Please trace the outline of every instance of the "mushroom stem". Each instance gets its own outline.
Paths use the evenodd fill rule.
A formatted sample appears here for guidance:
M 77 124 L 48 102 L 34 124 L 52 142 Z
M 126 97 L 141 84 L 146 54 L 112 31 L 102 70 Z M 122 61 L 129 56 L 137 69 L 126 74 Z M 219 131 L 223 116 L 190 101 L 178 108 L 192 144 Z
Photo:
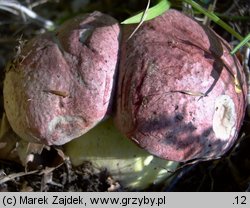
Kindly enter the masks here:
M 122 136 L 120 132 L 114 127 L 112 118 L 106 120 L 82 136 L 64 145 L 65 154 L 69 156 L 73 165 L 78 166 L 86 161 L 90 161 L 98 172 L 104 169 L 108 171 L 113 179 L 119 182 L 125 189 L 136 190 L 142 190 L 153 184 L 157 184 L 164 181 L 167 183 L 167 179 L 176 168 L 178 163 L 161 159 L 150 154 L 149 153 L 133 144 L 133 142 Z

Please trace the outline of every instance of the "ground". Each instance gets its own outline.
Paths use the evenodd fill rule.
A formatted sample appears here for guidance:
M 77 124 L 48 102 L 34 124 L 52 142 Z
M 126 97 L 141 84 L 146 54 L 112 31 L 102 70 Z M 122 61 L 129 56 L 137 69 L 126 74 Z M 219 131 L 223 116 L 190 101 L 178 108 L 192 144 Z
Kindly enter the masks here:
M 43 148 L 35 154 L 33 162 L 27 162 L 25 167 L 24 162 L 15 154 L 17 142 L 8 145 L 14 154 L 10 155 L 1 149 L 0 160 L 0 191 L 125 191 L 119 184 L 119 182 L 113 180 L 111 175 L 104 169 L 97 173 L 89 162 L 77 167 L 72 167 L 71 163 L 68 158 L 64 155 L 62 149 L 53 147 L 48 149 Z M 169 186 L 160 185 L 156 187 L 152 186 L 148 189 L 143 191 L 250 191 L 250 119 L 247 112 L 240 132 L 238 141 L 228 154 L 217 160 L 181 164 L 179 168 L 174 172 L 174 178 Z M 97 10 L 107 13 L 117 18 L 120 22 L 135 13 L 145 8 L 147 1 L 132 0 L 126 1 L 119 0 L 115 1 L 107 0 L 76 0 L 72 1 L 60 0 L 51 1 L 47 0 L 21 0 L 20 3 L 31 9 L 42 17 L 50 20 L 57 25 L 61 24 L 65 20 L 81 13 Z M 13 59 L 20 49 L 20 45 L 22 41 L 27 40 L 44 31 L 44 22 L 32 21 L 15 10 L 10 11 L 2 10 L 0 0 L 0 91 L 2 92 L 5 69 L 9 61 Z M 243 36 L 246 36 L 250 31 L 250 4 L 249 0 L 222 0 L 215 3 L 215 12 Z M 210 23 L 210 26 L 218 33 L 230 42 L 234 46 L 239 42 L 215 23 Z M 247 58 L 244 47 L 237 55 L 243 63 Z M 15 141 L 18 141 L 17 136 L 8 128 L 5 133 Z M 1 118 L 4 112 L 2 94 L 1 92 L 0 103 L 0 108 Z M 181 3 L 173 3 L 172 6 L 177 9 L 181 9 Z M 1 137 L 0 144 L 0 148 L 3 148 L 4 141 Z M 211 3 L 214 1 L 196 1 L 200 3 L 205 2 Z M 209 4 L 203 3 L 204 8 Z

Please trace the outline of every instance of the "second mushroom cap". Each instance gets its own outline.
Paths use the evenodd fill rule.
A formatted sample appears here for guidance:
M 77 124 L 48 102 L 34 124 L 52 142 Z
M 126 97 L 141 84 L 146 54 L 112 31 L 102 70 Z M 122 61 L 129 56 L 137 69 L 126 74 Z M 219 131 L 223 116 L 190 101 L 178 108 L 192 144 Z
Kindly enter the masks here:
M 169 10 L 161 16 L 144 23 L 132 37 L 127 40 L 135 26 L 125 26 L 121 54 L 116 120 L 117 126 L 126 136 L 151 153 L 165 159 L 177 161 L 184 161 L 198 159 L 216 158 L 226 153 L 236 140 L 242 123 L 246 104 L 246 83 L 243 70 L 237 59 L 230 55 L 230 49 L 229 44 L 210 29 L 201 25 L 191 18 L 175 10 Z

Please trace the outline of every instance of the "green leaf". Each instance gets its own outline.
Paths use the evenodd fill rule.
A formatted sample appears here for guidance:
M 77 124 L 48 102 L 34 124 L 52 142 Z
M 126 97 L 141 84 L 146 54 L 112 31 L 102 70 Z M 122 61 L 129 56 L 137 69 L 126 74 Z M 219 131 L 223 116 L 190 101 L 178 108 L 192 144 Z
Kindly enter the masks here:
M 170 2 L 167 0 L 160 0 L 159 3 L 154 6 L 150 8 L 146 11 L 146 16 L 144 20 L 145 21 L 152 19 L 162 14 L 167 10 L 170 8 Z M 129 18 L 122 22 L 120 23 L 123 24 L 133 24 L 140 23 L 143 17 L 144 16 L 145 16 L 144 12 L 142 12 L 138 14 Z
M 235 47 L 231 52 L 231 54 L 235 54 L 238 50 L 250 41 L 250 33 Z
M 224 29 L 231 34 L 241 41 L 243 41 L 244 38 L 238 33 L 230 26 L 225 22 L 222 20 L 217 16 L 215 14 L 208 11 L 192 0 L 182 0 L 185 2 L 189 4 L 197 10 L 199 11 L 208 17 L 213 21 Z M 249 43 L 245 43 L 249 46 L 247 47 L 250 47 L 250 45 Z

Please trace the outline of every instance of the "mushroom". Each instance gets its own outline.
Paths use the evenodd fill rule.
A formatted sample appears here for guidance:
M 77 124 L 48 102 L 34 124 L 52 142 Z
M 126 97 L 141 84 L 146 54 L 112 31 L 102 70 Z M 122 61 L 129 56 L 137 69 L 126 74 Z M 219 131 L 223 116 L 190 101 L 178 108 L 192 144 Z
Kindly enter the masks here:
M 53 33 L 46 33 L 38 36 L 31 40 L 23 47 L 21 52 L 13 62 L 7 71 L 4 83 L 4 105 L 7 117 L 13 130 L 22 138 L 30 141 L 52 145 L 61 145 L 71 140 L 80 136 L 92 128 L 104 118 L 110 114 L 113 94 L 113 89 L 118 56 L 120 33 L 120 28 L 118 22 L 113 18 L 105 14 L 98 12 L 79 16 L 68 21 Z
M 164 182 L 166 185 L 170 180 L 172 172 L 178 167 L 178 163 L 161 159 L 150 154 L 136 145 L 131 141 L 123 136 L 114 126 L 112 118 L 109 118 L 98 125 L 85 134 L 78 138 L 71 141 L 63 146 L 65 155 L 68 155 L 73 165 L 77 166 L 82 164 L 86 161 L 91 163 L 97 173 L 103 170 L 107 170 L 111 177 L 122 186 L 123 189 L 128 190 L 144 190 L 151 185 L 156 185 Z
M 171 9 L 155 19 L 145 22 L 130 39 L 127 39 L 136 26 L 130 25 L 123 27 L 123 38 L 122 42 L 118 85 L 117 106 L 115 122 L 120 131 L 142 148 L 159 157 L 169 160 L 178 161 L 201 160 L 211 159 L 220 157 L 230 149 L 235 142 L 244 117 L 246 105 L 246 82 L 242 67 L 236 57 L 230 55 L 230 45 L 211 29 L 201 25 L 191 18 L 175 10 Z

